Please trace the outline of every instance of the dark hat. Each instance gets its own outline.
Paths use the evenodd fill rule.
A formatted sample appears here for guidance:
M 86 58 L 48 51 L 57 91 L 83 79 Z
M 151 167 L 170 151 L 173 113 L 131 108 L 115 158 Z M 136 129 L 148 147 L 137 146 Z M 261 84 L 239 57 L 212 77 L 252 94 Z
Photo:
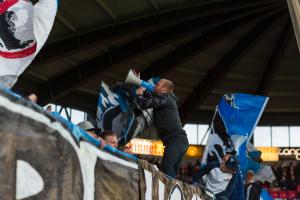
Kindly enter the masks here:
M 239 162 L 236 157 L 232 156 L 231 155 L 225 163 L 225 166 L 230 169 L 236 172 L 237 171 L 238 171 L 239 166 Z
M 100 133 L 101 129 L 97 128 L 94 127 L 90 121 L 82 121 L 84 122 L 79 122 L 81 123 L 77 124 L 77 126 L 86 131 L 96 131 L 94 132 L 98 135 Z

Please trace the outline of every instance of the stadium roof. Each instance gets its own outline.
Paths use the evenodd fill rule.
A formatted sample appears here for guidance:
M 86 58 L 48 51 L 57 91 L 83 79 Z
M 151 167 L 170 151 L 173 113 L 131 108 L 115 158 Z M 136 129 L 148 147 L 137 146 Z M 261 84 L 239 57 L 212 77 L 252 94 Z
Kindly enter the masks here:
M 271 97 L 262 119 L 262 124 L 281 124 L 290 125 L 300 124 L 300 57 L 286 1 L 280 0 L 101 0 L 69 0 L 62 2 L 54 26 L 47 43 L 31 65 L 21 77 L 14 89 L 25 92 L 33 91 L 38 94 L 41 105 L 52 103 L 60 104 L 90 112 L 95 113 L 99 87 L 102 80 L 111 85 L 118 81 L 123 81 L 129 69 L 134 68 L 142 73 L 143 80 L 156 75 L 172 80 L 176 85 L 175 92 L 179 98 L 180 111 L 185 122 L 210 123 L 215 106 L 222 95 L 226 93 L 239 92 L 266 95 Z

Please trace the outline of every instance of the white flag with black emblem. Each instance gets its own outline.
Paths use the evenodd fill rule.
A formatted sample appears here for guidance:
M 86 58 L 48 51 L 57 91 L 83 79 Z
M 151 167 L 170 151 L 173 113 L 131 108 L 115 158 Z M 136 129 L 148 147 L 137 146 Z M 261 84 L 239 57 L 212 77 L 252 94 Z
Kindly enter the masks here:
M 52 28 L 58 5 L 57 0 L 40 0 L 34 6 L 30 1 L 24 0 L 2 0 L 0 3 L 0 83 L 11 88 L 18 77 L 29 65 L 47 40 L 49 34 Z

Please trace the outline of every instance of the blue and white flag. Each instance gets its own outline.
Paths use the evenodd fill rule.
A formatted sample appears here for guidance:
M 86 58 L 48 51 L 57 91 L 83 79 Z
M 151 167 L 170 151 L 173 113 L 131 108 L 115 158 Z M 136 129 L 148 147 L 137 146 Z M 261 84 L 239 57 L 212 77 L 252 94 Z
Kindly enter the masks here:
M 247 153 L 247 145 L 261 116 L 268 101 L 268 97 L 236 93 L 235 94 L 227 95 L 223 96 L 219 103 L 218 108 L 220 115 L 224 123 L 226 128 L 226 132 L 230 136 L 232 140 L 240 162 L 241 169 L 242 171 L 247 159 L 246 155 Z
M 10 87 L 14 84 L 18 77 L 29 65 L 45 43 L 52 28 L 58 5 L 58 0 L 39 0 L 34 6 L 29 0 L 2 0 L 0 3 L 0 83 Z
M 120 146 L 124 145 L 139 134 L 146 128 L 152 124 L 152 109 L 144 110 L 139 109 L 139 108 L 135 102 L 135 88 L 124 84 L 119 84 L 115 86 L 112 90 L 103 82 L 102 83 L 100 89 L 97 111 L 97 127 L 103 130 L 111 130 L 117 134 L 118 138 L 118 145 Z
M 223 156 L 227 153 L 237 156 L 240 162 L 240 166 L 242 174 L 244 169 L 247 167 L 247 145 L 260 118 L 268 101 L 268 97 L 251 95 L 245 94 L 236 93 L 228 95 L 224 95 L 221 99 L 216 109 L 214 117 L 210 127 L 208 139 L 202 159 L 202 166 L 210 162 L 222 162 Z M 236 188 L 239 194 L 243 193 L 242 180 L 241 183 L 236 186 L 241 186 L 240 188 Z M 242 196 L 235 199 L 243 199 L 243 194 Z
M 222 158 L 226 152 L 238 155 L 239 160 L 242 166 L 244 161 L 246 161 L 246 147 L 249 140 L 262 114 L 268 100 L 268 97 L 250 95 L 246 94 L 235 93 L 228 95 L 224 95 L 221 99 L 216 109 L 214 117 L 212 123 L 210 127 L 210 133 L 203 157 L 202 164 L 206 164 L 208 162 L 221 162 Z

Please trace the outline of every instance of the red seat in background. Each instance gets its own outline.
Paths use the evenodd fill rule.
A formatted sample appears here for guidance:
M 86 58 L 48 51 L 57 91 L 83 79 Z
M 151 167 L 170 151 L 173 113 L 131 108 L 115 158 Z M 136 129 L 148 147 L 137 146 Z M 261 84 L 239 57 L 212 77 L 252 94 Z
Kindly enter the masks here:
M 279 198 L 279 192 L 275 191 L 270 191 L 271 196 L 274 198 Z
M 280 191 L 279 194 L 279 198 L 285 198 L 285 199 L 289 197 L 287 191 Z
M 293 199 L 297 198 L 297 191 L 288 191 L 288 197 L 289 199 Z
M 300 193 L 300 184 L 298 184 L 297 187 L 297 193 Z
M 269 188 L 269 191 L 270 193 L 274 191 L 277 192 L 281 191 L 280 187 L 273 187 Z
M 265 184 L 263 184 L 262 187 L 263 188 L 267 190 L 269 189 L 269 185 Z
M 287 191 L 280 191 L 279 196 L 281 198 L 288 198 L 288 194 Z

